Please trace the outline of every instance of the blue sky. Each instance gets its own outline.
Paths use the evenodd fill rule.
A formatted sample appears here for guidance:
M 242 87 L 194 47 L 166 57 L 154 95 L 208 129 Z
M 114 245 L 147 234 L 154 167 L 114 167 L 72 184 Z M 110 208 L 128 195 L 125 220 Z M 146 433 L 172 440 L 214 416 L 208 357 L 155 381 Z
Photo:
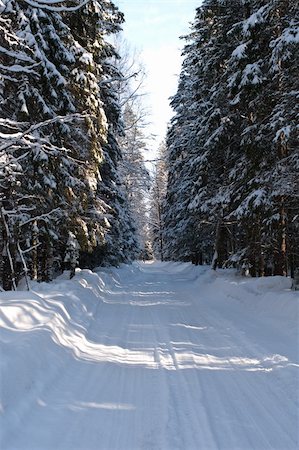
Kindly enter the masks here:
M 150 120 L 152 124 L 149 130 L 157 135 L 156 143 L 152 143 L 154 148 L 165 136 L 167 124 L 172 114 L 168 98 L 176 92 L 177 82 L 177 76 L 180 70 L 181 59 L 180 55 L 183 44 L 179 37 L 188 33 L 190 28 L 190 22 L 194 19 L 196 7 L 200 6 L 201 0 L 114 0 L 114 2 L 125 15 L 126 21 L 123 27 L 125 37 L 131 46 L 141 52 L 141 59 L 145 66 L 148 75 L 145 90 L 148 94 L 147 102 L 151 112 Z

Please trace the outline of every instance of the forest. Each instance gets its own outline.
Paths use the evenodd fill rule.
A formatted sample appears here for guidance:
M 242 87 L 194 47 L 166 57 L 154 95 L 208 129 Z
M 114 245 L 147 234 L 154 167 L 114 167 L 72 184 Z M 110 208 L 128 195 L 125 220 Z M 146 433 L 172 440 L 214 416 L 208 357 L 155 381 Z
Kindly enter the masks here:
M 183 62 L 176 93 L 170 100 L 174 113 L 164 140 L 159 147 L 156 165 L 151 174 L 146 167 L 146 139 L 136 85 L 141 70 L 135 70 L 122 40 L 117 38 L 125 24 L 124 14 L 109 0 L 0 0 L 0 284 L 3 290 L 15 290 L 20 280 L 50 281 L 64 270 L 69 270 L 72 277 L 76 268 L 93 268 L 153 258 L 164 261 L 182 261 L 197 264 L 211 264 L 213 268 L 236 267 L 245 275 L 258 276 L 278 275 L 299 277 L 299 101 L 299 7 L 297 2 L 286 0 L 205 0 L 198 7 L 189 33 L 184 39 Z
M 0 450 L 298 450 L 299 278 L 299 0 L 73 0 L 0 0 Z M 167 101 L 172 44 L 165 41 L 178 41 L 176 59 L 181 58 L 171 96 Z M 136 39 L 147 43 L 146 27 L 152 26 L 149 50 L 139 54 L 126 33 L 134 21 Z M 152 132 L 150 121 L 159 120 L 165 104 L 170 110 L 159 135 Z M 154 61 L 158 96 L 146 92 L 151 72 L 146 70 Z M 176 34 L 194 4 L 192 22 Z

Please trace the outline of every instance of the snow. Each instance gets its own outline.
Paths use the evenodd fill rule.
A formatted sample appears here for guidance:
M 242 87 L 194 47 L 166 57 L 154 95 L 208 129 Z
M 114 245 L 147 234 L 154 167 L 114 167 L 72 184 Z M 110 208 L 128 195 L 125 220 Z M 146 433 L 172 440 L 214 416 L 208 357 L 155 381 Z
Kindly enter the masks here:
M 269 6 L 265 5 L 259 9 L 254 13 L 247 19 L 243 21 L 243 31 L 246 36 L 247 33 L 248 35 L 250 30 L 256 27 L 256 25 L 260 24 L 264 22 L 265 22 L 265 17 L 267 14 Z
M 272 41 L 271 40 L 270 47 L 275 47 L 275 45 L 279 45 L 283 43 L 286 44 L 298 44 L 299 42 L 299 27 L 294 24 L 293 25 L 293 29 L 290 25 L 290 28 L 286 28 L 280 37 Z
M 257 62 L 252 64 L 247 64 L 244 69 L 242 73 L 242 77 L 240 85 L 243 86 L 251 84 L 256 85 L 261 83 L 263 79 L 261 70 Z
M 238 59 L 242 59 L 246 57 L 246 52 L 248 44 L 248 42 L 240 44 L 232 53 L 232 57 Z
M 9 66 L 7 66 L 0 64 L 0 70 L 17 73 L 22 72 L 30 74 L 31 72 L 31 74 L 36 73 L 31 69 L 34 67 L 36 67 L 36 63 L 35 65 L 25 67 L 18 64 L 14 64 Z
M 88 0 L 81 1 L 79 5 L 67 7 L 63 6 L 51 6 L 51 3 L 62 3 L 60 2 L 42 1 L 41 2 L 37 1 L 37 2 L 29 0 L 25 0 L 27 4 L 28 4 L 33 7 L 38 8 L 42 8 L 49 11 L 58 12 L 62 12 L 69 11 L 67 12 L 76 11 L 82 8 L 90 1 Z
M 3 53 L 10 57 L 15 58 L 18 60 L 31 63 L 32 64 L 34 64 L 34 60 L 33 60 L 24 53 L 12 51 L 5 48 L 0 45 L 0 53 Z M 0 2 L 0 6 L 1 8 L 1 4 Z
M 288 125 L 288 126 L 283 127 L 276 132 L 276 135 L 274 141 L 276 142 L 283 137 L 283 139 L 284 139 L 288 140 L 290 136 L 292 129 L 291 131 L 291 126 Z
M 32 284 L 32 292 L 8 292 L 0 294 L 1 390 L 0 416 L 2 433 L 0 443 L 1 450 L 63 450 L 218 449 L 298 449 L 298 339 L 299 293 L 290 289 L 290 279 L 279 277 L 256 279 L 238 277 L 233 270 L 212 271 L 207 267 L 196 267 L 189 264 L 155 262 L 151 264 L 136 263 L 116 269 L 101 269 L 94 273 L 88 270 L 77 270 L 75 278 L 67 280 L 67 272 L 52 283 Z

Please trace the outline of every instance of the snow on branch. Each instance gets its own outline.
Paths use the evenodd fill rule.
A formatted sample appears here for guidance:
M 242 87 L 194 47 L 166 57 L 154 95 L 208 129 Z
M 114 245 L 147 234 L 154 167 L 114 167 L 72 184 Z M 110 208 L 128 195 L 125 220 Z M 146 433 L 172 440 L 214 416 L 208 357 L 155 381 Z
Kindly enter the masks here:
M 80 9 L 87 4 L 90 0 L 85 0 L 81 3 L 79 5 L 67 7 L 68 6 L 50 6 L 57 4 L 62 3 L 62 1 L 54 0 L 40 0 L 36 1 L 30 0 L 25 0 L 25 2 L 31 6 L 36 8 L 45 9 L 49 11 L 57 12 L 61 12 L 76 11 Z
M 57 122 L 65 123 L 73 120 L 86 118 L 91 116 L 89 114 L 79 113 L 75 113 L 65 116 L 57 116 L 53 118 L 47 120 L 33 125 L 25 131 L 21 133 L 17 133 L 17 137 L 16 135 L 12 135 L 10 138 L 8 135 L 7 139 L 10 141 L 0 147 L 0 151 L 3 151 L 18 143 L 21 139 L 35 131 L 41 128 Z
M 1 170 L 5 168 L 6 167 L 11 166 L 13 164 L 15 165 L 16 163 L 25 158 L 28 156 L 29 152 L 26 153 L 22 155 L 17 158 L 16 158 L 12 161 L 10 161 L 3 163 L 0 164 L 0 168 Z M 0 156 L 1 158 L 1 154 Z
M 44 221 L 50 217 L 54 214 L 58 212 L 61 212 L 61 207 L 60 209 L 59 207 L 52 210 L 47 213 L 42 214 L 38 216 L 33 217 L 26 221 L 21 223 L 20 226 L 21 227 L 30 223 L 37 221 Z
M 0 45 L 0 53 L 6 54 L 6 55 L 24 62 L 28 62 L 32 64 L 34 64 L 34 60 L 30 58 L 30 57 L 23 53 L 10 50 L 9 50 L 5 48 Z
M 32 69 L 39 65 L 39 63 L 28 66 L 26 67 L 16 64 L 9 66 L 5 66 L 7 65 L 0 64 L 0 71 L 6 71 L 14 73 L 23 73 L 39 75 Z

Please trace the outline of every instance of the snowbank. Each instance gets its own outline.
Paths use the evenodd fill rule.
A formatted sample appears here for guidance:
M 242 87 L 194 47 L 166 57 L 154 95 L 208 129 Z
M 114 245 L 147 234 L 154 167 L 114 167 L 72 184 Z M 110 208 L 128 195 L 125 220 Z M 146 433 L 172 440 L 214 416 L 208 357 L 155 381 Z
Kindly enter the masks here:
M 202 277 L 199 277 L 195 284 L 198 286 L 200 293 L 200 298 L 204 298 L 204 301 L 209 301 L 217 311 L 221 313 L 225 317 L 235 318 L 236 322 L 245 316 L 247 321 L 251 320 L 254 321 L 255 325 L 260 324 L 261 328 L 269 324 L 278 328 L 281 332 L 285 332 L 298 339 L 299 309 L 299 292 L 291 289 L 292 282 L 290 278 L 278 276 L 259 278 L 246 278 L 239 275 L 232 269 L 212 271 L 206 271 Z

